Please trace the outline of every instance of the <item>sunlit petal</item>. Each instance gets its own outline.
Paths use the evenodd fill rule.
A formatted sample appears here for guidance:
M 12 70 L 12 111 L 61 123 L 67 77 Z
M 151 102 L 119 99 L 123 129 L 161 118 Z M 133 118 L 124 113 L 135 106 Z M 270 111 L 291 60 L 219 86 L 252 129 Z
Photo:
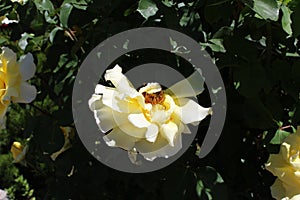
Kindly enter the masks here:
M 145 117 L 143 113 L 139 113 L 141 114 L 130 114 L 128 117 L 129 121 L 135 126 L 139 128 L 147 128 L 146 132 L 145 133 L 146 140 L 151 141 L 149 142 L 154 142 L 156 140 L 158 133 L 158 129 L 157 125 L 150 123 Z
M 188 123 L 198 122 L 202 120 L 211 112 L 211 108 L 205 108 L 201 106 L 192 100 L 188 100 L 188 101 L 185 105 L 181 107 L 177 107 L 175 112 L 181 119 L 184 124 L 190 124 Z
M 133 98 L 140 95 L 132 85 L 125 75 L 123 74 L 122 73 L 122 68 L 118 65 L 117 64 L 114 68 L 106 71 L 105 76 L 104 76 L 106 81 L 111 81 L 113 84 L 122 95 L 122 96 L 119 97 L 122 98 L 122 99 L 128 96 L 129 97 Z
M 170 145 L 173 146 L 174 146 L 174 139 L 178 131 L 178 126 L 174 123 L 171 121 L 165 124 L 162 124 L 160 128 L 160 132 L 164 138 L 166 138 Z
M 107 87 L 99 84 L 96 86 L 95 93 L 98 94 L 102 94 L 102 100 L 103 104 L 111 108 L 116 111 L 126 113 L 134 113 L 139 111 L 141 106 L 143 107 L 144 106 L 139 103 L 142 101 L 144 101 L 142 96 L 137 96 L 134 100 L 129 97 L 127 99 L 123 99 L 122 100 L 123 96 L 116 88 Z

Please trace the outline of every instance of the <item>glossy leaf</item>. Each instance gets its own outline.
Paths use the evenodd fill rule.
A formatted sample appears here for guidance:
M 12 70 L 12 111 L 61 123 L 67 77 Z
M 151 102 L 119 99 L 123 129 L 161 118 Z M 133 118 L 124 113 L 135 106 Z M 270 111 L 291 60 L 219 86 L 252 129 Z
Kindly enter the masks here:
M 140 0 L 139 2 L 137 11 L 147 20 L 150 17 L 155 15 L 158 10 L 158 9 L 156 5 L 153 1 L 149 0 Z

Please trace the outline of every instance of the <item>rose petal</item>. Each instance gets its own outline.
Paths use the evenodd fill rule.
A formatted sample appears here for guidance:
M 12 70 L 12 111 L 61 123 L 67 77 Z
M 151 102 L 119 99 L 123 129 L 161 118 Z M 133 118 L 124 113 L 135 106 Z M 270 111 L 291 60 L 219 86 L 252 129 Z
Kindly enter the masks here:
M 158 129 L 157 125 L 150 123 L 145 117 L 143 113 L 139 113 L 141 114 L 132 114 L 128 115 L 128 118 L 131 123 L 135 126 L 139 128 L 147 128 L 147 130 L 145 134 L 146 140 L 148 140 L 150 142 L 154 142 L 156 139 L 158 135 Z
M 111 108 L 106 106 L 101 107 L 103 108 L 94 111 L 94 117 L 99 128 L 103 133 L 105 133 L 117 126 L 117 125 L 113 119 L 113 112 Z
M 154 124 L 151 124 L 151 125 L 147 127 L 147 130 L 145 134 L 146 140 L 150 142 L 155 142 L 157 138 L 158 134 L 158 126 Z
M 108 146 L 114 147 L 118 147 L 122 148 L 126 150 L 131 150 L 134 146 L 135 143 L 137 139 L 128 135 L 129 134 L 124 133 L 121 129 L 117 128 L 115 128 L 108 134 L 103 137 L 104 141 L 106 142 Z
M 129 99 L 131 98 L 126 99 L 122 99 L 122 94 L 115 88 L 106 87 L 102 85 L 98 84 L 96 87 L 95 92 L 97 94 L 102 94 L 102 101 L 104 105 L 108 106 L 114 110 L 119 112 L 126 113 L 135 113 L 139 111 L 140 109 L 140 102 L 144 102 L 143 97 L 142 95 L 138 97 L 135 98 L 137 99 Z
M 28 80 L 33 77 L 36 70 L 36 65 L 34 64 L 34 60 L 32 54 L 30 53 L 26 55 L 21 57 L 20 60 L 20 71 L 22 78 L 23 82 L 24 81 Z
M 33 86 L 27 83 L 28 82 L 23 82 L 20 86 L 20 92 L 18 96 L 17 97 L 13 96 L 12 95 L 12 100 L 13 102 L 22 103 L 28 103 L 32 102 L 35 98 L 37 94 L 37 90 L 36 90 L 35 86 Z
M 161 157 L 167 158 L 174 155 L 179 152 L 182 147 L 182 144 L 181 137 L 179 137 L 179 135 L 176 136 L 174 140 L 174 146 L 169 145 L 167 140 L 163 138 L 163 137 L 159 135 L 157 139 L 154 143 L 151 143 L 147 141 L 140 141 L 136 143 L 136 148 L 141 155 L 147 160 L 152 161 L 156 158 Z
M 274 197 L 276 199 L 283 199 L 285 196 L 285 189 L 283 187 L 282 182 L 278 179 L 276 179 L 274 183 L 271 187 L 271 191 L 272 197 Z
M 138 139 L 144 139 L 146 138 L 145 133 L 146 135 L 147 128 L 138 128 L 132 124 L 132 123 L 127 120 L 128 122 L 121 125 L 118 125 L 118 126 L 123 132 L 132 137 L 134 137 Z
M 91 98 L 89 99 L 88 104 L 91 111 L 97 110 L 104 106 L 102 102 L 102 95 L 93 94 Z
M 173 122 L 171 121 L 165 124 L 161 125 L 160 132 L 164 138 L 166 138 L 169 143 L 173 148 L 174 144 L 174 139 L 176 135 L 176 134 L 178 131 L 178 126 Z M 178 134 L 179 136 L 177 137 L 182 137 L 180 136 L 182 135 Z
M 182 133 L 191 134 L 191 131 L 188 126 L 183 123 L 180 123 L 179 127 L 179 131 L 177 132 L 181 133 L 182 131 Z
M 270 154 L 269 160 L 268 161 L 266 165 L 266 169 L 273 173 L 275 176 L 275 169 L 278 168 L 284 167 L 287 163 L 286 162 L 283 158 L 281 154 Z
M 121 94 L 125 95 L 119 97 L 122 98 L 122 99 L 128 96 L 129 97 L 133 98 L 137 96 L 141 95 L 141 94 L 137 92 L 135 88 L 133 87 L 131 83 L 123 73 L 122 75 L 122 68 L 118 65 L 117 64 L 114 68 L 106 71 L 105 76 L 104 76 L 106 81 L 111 81 L 113 84 Z
M 159 83 L 148 83 L 147 85 L 141 88 L 140 87 L 139 93 L 141 93 L 141 94 L 145 92 L 147 92 L 149 94 L 160 92 L 162 89 Z
M 202 120 L 211 112 L 211 108 L 205 108 L 201 106 L 195 102 L 191 100 L 188 100 L 188 101 L 185 105 L 181 107 L 177 107 L 175 110 L 175 113 L 180 116 L 181 120 L 184 124 L 190 124 L 188 123 L 198 122 Z
M 2 65 L 2 70 L 4 73 L 8 73 L 13 75 L 14 74 L 18 73 L 18 66 L 16 62 L 16 55 L 10 48 L 6 47 L 2 47 L 2 59 L 1 57 Z
M 197 68 L 195 72 L 187 78 L 182 80 L 171 86 L 168 90 L 172 91 L 175 95 L 177 98 L 190 97 L 194 97 L 199 94 L 203 92 L 204 88 L 204 79 L 201 73 L 200 69 Z

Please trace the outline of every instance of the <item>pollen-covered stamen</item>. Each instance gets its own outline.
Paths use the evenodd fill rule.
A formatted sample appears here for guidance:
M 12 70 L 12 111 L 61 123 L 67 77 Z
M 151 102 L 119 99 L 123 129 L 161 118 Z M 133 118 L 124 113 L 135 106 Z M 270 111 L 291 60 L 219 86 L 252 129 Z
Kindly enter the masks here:
M 144 92 L 142 93 L 145 99 L 145 103 L 151 103 L 153 105 L 160 104 L 164 102 L 165 98 L 164 92 L 161 89 L 161 91 L 154 93 L 150 93 Z

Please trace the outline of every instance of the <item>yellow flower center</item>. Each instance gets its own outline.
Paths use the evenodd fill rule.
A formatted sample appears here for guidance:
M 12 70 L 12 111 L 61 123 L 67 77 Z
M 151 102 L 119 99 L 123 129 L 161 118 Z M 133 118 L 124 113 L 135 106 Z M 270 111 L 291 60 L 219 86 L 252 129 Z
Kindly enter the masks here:
M 170 120 L 172 114 L 174 109 L 174 104 L 175 104 L 173 100 L 169 95 L 165 95 L 163 91 L 151 94 L 144 92 L 143 95 L 145 98 L 146 107 L 143 109 L 143 113 L 146 119 L 150 122 L 154 123 L 161 124 L 165 123 Z

